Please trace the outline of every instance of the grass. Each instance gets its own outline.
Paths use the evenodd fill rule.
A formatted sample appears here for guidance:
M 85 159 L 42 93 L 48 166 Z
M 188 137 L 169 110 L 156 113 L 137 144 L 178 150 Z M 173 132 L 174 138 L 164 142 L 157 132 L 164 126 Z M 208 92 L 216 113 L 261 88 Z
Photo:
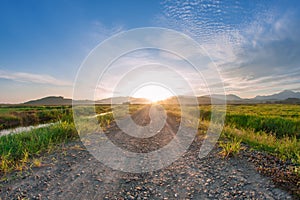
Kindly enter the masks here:
M 104 130 L 108 127 L 109 127 L 110 123 L 114 120 L 113 116 L 114 115 L 110 113 L 105 115 L 99 116 L 97 116 L 98 123 L 99 123 L 101 128 Z
M 256 132 L 263 131 L 275 135 L 279 138 L 288 137 L 296 137 L 300 140 L 300 117 L 297 112 L 300 112 L 300 105 L 275 105 L 272 104 L 268 105 L 228 105 L 226 111 L 225 124 L 234 127 L 241 129 L 247 129 L 252 130 Z M 210 120 L 211 116 L 211 106 L 200 106 L 199 108 L 201 113 L 200 118 L 202 120 Z
M 33 158 L 43 152 L 49 152 L 56 148 L 57 144 L 61 144 L 74 139 L 78 137 L 74 125 L 66 122 L 62 122 L 48 127 L 37 129 L 31 131 L 18 134 L 4 136 L 0 137 L 0 172 L 6 173 L 12 170 L 21 170 L 25 167 L 27 162 L 28 164 L 29 159 Z
M 265 151 L 278 156 L 283 160 L 290 159 L 292 162 L 300 164 L 300 143 L 299 139 L 300 129 L 300 105 L 263 105 L 228 105 L 225 119 L 225 124 L 222 135 L 226 140 L 220 143 L 222 150 L 221 154 L 225 157 L 236 155 L 240 149 L 240 142 L 249 144 L 252 148 Z M 0 117 L 5 120 L 11 122 L 18 121 L 21 112 L 28 118 L 32 118 L 32 114 L 36 115 L 38 119 L 50 115 L 57 121 L 62 121 L 62 123 L 51 126 L 30 131 L 30 132 L 0 137 L 0 171 L 5 173 L 14 169 L 22 170 L 30 159 L 34 159 L 39 153 L 50 151 L 60 144 L 76 138 L 78 136 L 73 123 L 72 112 L 69 107 L 24 107 L 20 108 L 12 108 L 10 112 L 8 108 L 0 108 Z M 201 125 L 207 126 L 211 117 L 211 106 L 208 105 L 204 106 L 187 106 L 184 108 L 188 117 L 194 113 L 196 109 L 200 110 L 200 115 Z M 95 119 L 99 122 L 99 127 L 90 126 L 87 122 L 91 120 L 83 119 L 79 122 L 84 124 L 82 129 L 84 133 L 97 128 L 106 129 L 114 119 L 112 113 L 105 115 L 100 115 Z M 112 111 L 111 107 L 107 105 L 97 105 L 96 107 L 90 106 L 80 107 L 76 110 L 77 114 L 90 116 L 92 112 L 98 114 Z M 166 112 L 180 120 L 181 112 L 181 107 L 177 105 L 162 105 L 166 110 Z M 130 115 L 145 105 L 128 105 Z M 220 110 L 220 116 L 224 114 L 223 110 Z M 39 166 L 37 160 L 34 165 Z M 218 105 L 214 109 L 218 111 Z M 203 130 L 201 126 L 201 131 L 205 134 Z M 298 174 L 299 169 L 295 169 Z M 13 113 L 17 115 L 9 115 Z M 34 110 L 31 113 L 30 109 Z
M 256 132 L 263 131 L 267 133 L 270 133 L 274 135 L 278 138 L 282 138 L 286 136 L 300 138 L 300 120 L 298 119 L 286 119 L 281 117 L 269 116 L 259 116 L 243 114 L 235 115 L 237 114 L 231 115 L 230 114 L 226 116 L 226 124 L 241 129 L 246 129 L 244 128 L 252 129 Z
M 53 122 L 61 120 L 64 116 L 69 115 L 72 113 L 70 106 L 19 106 L 17 107 L 0 107 L 0 130 L 4 129 L 15 128 L 21 126 L 26 126 L 35 125 L 43 123 Z
M 259 104 L 255 105 L 227 105 L 227 113 L 230 114 L 241 114 L 241 110 L 244 114 L 260 116 L 277 117 L 281 117 L 287 119 L 293 119 L 298 118 L 299 120 L 300 114 L 300 105 L 293 105 L 273 104 Z
M 247 130 L 241 130 L 227 126 L 223 130 L 222 135 L 226 138 L 236 138 L 251 146 L 253 149 L 262 150 L 277 156 L 283 160 L 290 159 L 293 163 L 300 164 L 300 141 L 294 137 L 295 138 L 285 137 L 281 138 L 277 138 L 273 135 L 266 133 L 262 131 L 258 132 Z
M 240 152 L 241 148 L 241 141 L 243 140 L 238 140 L 235 136 L 234 138 L 230 140 L 224 141 L 219 142 L 219 145 L 222 149 L 220 153 L 220 155 L 221 155 L 225 158 L 232 156 L 235 156 Z
M 32 165 L 35 167 L 41 167 L 42 165 L 42 161 L 40 157 L 40 159 L 36 158 L 34 158 L 32 162 Z
M 41 162 L 36 157 L 44 152 L 49 152 L 55 149 L 58 145 L 69 141 L 79 137 L 78 135 L 74 125 L 73 118 L 73 114 L 69 107 L 70 106 L 54 107 L 44 107 L 39 106 L 35 107 L 32 107 L 0 108 L 0 122 L 2 118 L 6 125 L 1 128 L 15 127 L 14 126 L 26 125 L 22 122 L 29 119 L 36 119 L 31 123 L 39 122 L 41 118 L 46 120 L 47 116 L 55 121 L 61 121 L 60 123 L 47 127 L 32 130 L 32 131 L 20 133 L 21 134 L 8 135 L 0 137 L 0 173 L 6 173 L 13 170 L 22 170 L 27 167 L 28 162 L 32 160 L 33 166 L 40 166 Z M 82 117 L 80 121 L 83 132 L 95 131 L 95 124 L 89 125 L 90 120 L 83 117 L 93 114 L 107 113 L 112 111 L 111 106 L 105 105 L 96 105 L 96 107 L 92 106 L 80 106 L 74 111 Z M 104 115 L 99 115 L 96 119 L 98 123 L 98 128 L 106 129 L 114 119 L 112 113 Z M 129 112 L 130 114 L 143 107 L 145 105 L 129 105 Z
M 265 151 L 279 157 L 284 160 L 288 159 L 295 163 L 300 164 L 300 142 L 299 138 L 300 130 L 300 116 L 297 114 L 300 113 L 300 105 L 284 105 L 264 104 L 262 105 L 228 105 L 226 110 L 225 125 L 221 135 L 227 139 L 219 144 L 223 150 L 221 154 L 225 157 L 236 155 L 240 150 L 240 146 L 241 142 L 248 144 L 255 149 Z M 201 124 L 208 124 L 211 117 L 211 109 L 216 110 L 220 116 L 224 115 L 223 107 L 216 106 L 212 108 L 212 106 L 207 105 L 198 107 L 192 106 L 183 107 L 188 115 L 182 117 L 187 117 L 198 109 L 200 110 L 200 116 Z M 181 111 L 181 107 L 177 105 L 162 105 L 165 109 L 167 113 L 177 117 L 179 119 L 182 114 Z M 110 116 L 105 116 L 110 120 Z M 132 106 L 136 109 L 139 108 Z M 203 127 L 199 129 L 200 131 Z
M 219 145 L 223 148 L 221 154 L 225 157 L 231 156 L 231 151 L 235 152 L 235 148 L 238 149 L 240 141 L 249 145 L 254 149 L 265 151 L 271 154 L 275 155 L 283 160 L 290 160 L 296 164 L 300 164 L 300 116 L 297 114 L 300 113 L 300 105 L 276 105 L 272 104 L 268 105 L 264 104 L 262 105 L 228 105 L 227 108 L 224 127 L 221 135 L 226 142 L 222 141 Z M 211 105 L 204 105 L 206 106 L 192 107 L 190 109 L 200 109 L 200 123 L 199 134 L 205 134 L 211 118 Z M 171 109 L 171 112 L 179 116 L 181 111 L 177 108 L 173 110 L 170 106 L 165 108 Z M 217 106 L 214 108 L 221 114 L 224 112 Z

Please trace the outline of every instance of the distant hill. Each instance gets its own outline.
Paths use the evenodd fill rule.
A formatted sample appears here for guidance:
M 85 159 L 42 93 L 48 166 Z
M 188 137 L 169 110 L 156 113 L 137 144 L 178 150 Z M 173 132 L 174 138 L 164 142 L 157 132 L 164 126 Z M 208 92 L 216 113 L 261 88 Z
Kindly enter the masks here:
M 100 100 L 99 100 L 95 102 L 91 100 L 75 100 L 74 102 L 77 104 L 95 104 L 93 103 L 100 104 L 111 104 L 112 100 L 114 104 L 120 104 L 124 103 L 129 102 L 132 104 L 145 104 L 150 103 L 149 100 L 142 98 L 137 98 L 129 97 L 131 98 L 125 97 L 115 97 L 111 98 L 108 98 Z M 43 105 L 47 106 L 56 105 L 72 105 L 72 99 L 65 98 L 61 96 L 48 96 L 50 97 L 45 97 L 40 99 L 28 101 L 28 102 L 23 103 L 23 105 L 44 106 Z
M 300 92 L 294 92 L 290 90 L 286 90 L 282 91 L 282 92 L 270 95 L 262 96 L 257 96 L 253 99 L 256 100 L 284 100 L 290 98 L 295 98 L 300 99 Z
M 300 98 L 300 92 L 295 92 L 288 90 L 281 91 L 283 92 L 270 95 L 262 96 L 257 96 L 251 99 L 245 99 L 241 98 L 237 95 L 231 94 L 226 95 L 227 104 L 247 104 L 268 103 L 272 103 L 295 104 L 299 104 Z M 91 100 L 75 100 L 75 104 L 112 104 L 110 103 L 119 104 L 127 103 L 134 104 L 147 104 L 152 103 L 147 99 L 143 98 L 125 97 L 113 97 L 99 100 L 95 102 Z M 72 105 L 72 99 L 65 98 L 61 96 L 50 96 L 39 99 L 29 101 L 22 104 L 23 105 L 35 105 L 39 106 L 44 105 Z M 211 104 L 211 102 L 218 104 L 224 103 L 223 98 L 224 96 L 216 94 L 212 94 L 211 96 L 206 95 L 197 97 L 199 104 Z M 184 95 L 176 97 L 171 97 L 165 100 L 159 101 L 159 103 L 170 104 L 178 104 L 178 99 L 180 99 L 180 102 L 185 105 L 194 104 L 193 96 L 182 96 Z
M 300 99 L 298 98 L 289 98 L 284 100 L 278 101 L 274 102 L 276 103 L 283 104 L 300 104 Z
M 96 104 L 111 104 L 113 100 L 113 103 L 117 104 L 121 104 L 127 101 L 128 101 L 128 97 L 114 97 L 112 98 L 107 98 L 96 101 Z
M 72 99 L 67 99 L 61 96 L 48 96 L 50 97 L 45 97 L 40 99 L 28 101 L 29 102 L 22 103 L 25 105 L 39 105 L 39 106 L 43 105 L 47 106 L 48 105 L 72 105 Z
M 23 105 L 43 106 L 47 106 L 62 105 L 72 105 L 72 99 L 61 97 L 63 96 L 48 96 L 50 97 L 45 97 L 40 99 L 28 101 L 28 102 L 23 103 Z M 76 100 L 75 102 L 78 104 L 93 104 L 94 102 L 95 101 L 87 100 Z
M 271 103 L 277 103 L 294 104 L 298 104 L 298 100 L 300 99 L 300 92 L 295 92 L 288 90 L 286 90 L 272 95 L 264 96 L 256 96 L 255 98 L 249 99 L 245 99 L 241 98 L 237 95 L 231 94 L 226 95 L 226 100 L 227 104 L 250 104 Z M 213 95 L 209 95 L 201 96 L 197 97 L 199 104 L 211 104 L 212 102 L 215 104 L 220 104 L 224 103 L 223 101 L 224 97 L 223 95 L 215 94 L 211 94 Z M 191 101 L 192 97 L 188 96 L 179 96 L 178 98 L 180 99 L 182 104 L 191 104 L 192 100 Z M 178 97 L 172 97 L 168 99 L 160 102 L 170 104 L 176 104 L 178 103 L 176 99 Z
M 229 94 L 227 95 L 226 96 L 226 100 L 229 101 L 234 101 L 241 100 L 243 99 L 238 96 L 233 94 Z M 206 97 L 210 97 L 215 99 L 219 99 L 223 100 L 224 99 L 224 95 L 214 94 L 210 95 L 212 96 L 206 95 Z
M 151 103 L 148 99 L 142 98 L 138 98 L 130 97 L 130 103 L 133 104 L 147 104 Z
M 177 104 L 181 103 L 183 105 L 194 105 L 195 103 L 195 97 L 189 96 L 179 96 L 177 97 L 171 97 L 165 100 L 159 102 L 159 103 L 168 104 Z M 200 96 L 198 97 L 197 98 L 198 104 L 206 105 L 211 104 L 212 100 L 209 96 Z M 218 104 L 225 103 L 220 99 L 214 98 L 213 103 Z
M 180 104 L 178 103 L 185 105 L 190 105 L 195 104 L 195 97 L 189 96 L 176 96 L 178 97 L 172 96 L 174 97 L 171 97 L 167 99 L 160 101 L 159 102 L 159 103 L 166 104 Z M 210 99 L 206 98 L 207 100 L 207 104 L 210 104 Z
M 150 101 L 144 98 L 125 97 L 114 97 L 110 98 L 103 99 L 96 101 L 96 104 L 112 104 L 110 103 L 118 104 L 122 104 L 127 102 L 133 104 L 146 104 L 150 103 Z

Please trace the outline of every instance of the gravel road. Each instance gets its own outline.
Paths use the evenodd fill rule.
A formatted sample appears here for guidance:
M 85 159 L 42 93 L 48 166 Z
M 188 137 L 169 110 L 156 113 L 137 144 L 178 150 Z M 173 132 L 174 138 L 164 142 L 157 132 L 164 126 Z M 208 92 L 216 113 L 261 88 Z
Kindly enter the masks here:
M 247 152 L 243 153 L 236 157 L 228 159 L 224 159 L 217 153 L 221 150 L 215 147 L 206 158 L 199 159 L 198 154 L 203 140 L 200 136 L 195 138 L 188 150 L 184 155 L 167 167 L 153 172 L 141 173 L 128 173 L 111 169 L 95 159 L 86 149 L 80 141 L 70 142 L 55 152 L 48 155 L 44 155 L 42 159 L 43 166 L 21 172 L 15 172 L 5 176 L 8 178 L 0 180 L 0 199 L 120 199 L 296 199 L 297 197 L 291 195 L 288 191 L 278 188 L 272 181 L 270 177 L 263 176 L 256 169 L 255 162 L 252 162 Z M 160 148 L 168 143 L 173 137 L 172 133 L 176 132 L 176 128 L 178 123 L 174 117 L 168 116 L 166 126 L 156 135 L 146 139 L 139 139 L 131 137 L 119 130 L 114 123 L 105 134 L 118 146 L 134 152 L 148 152 Z M 132 119 L 141 125 L 149 124 L 149 117 L 148 113 L 149 109 L 146 108 L 133 115 Z

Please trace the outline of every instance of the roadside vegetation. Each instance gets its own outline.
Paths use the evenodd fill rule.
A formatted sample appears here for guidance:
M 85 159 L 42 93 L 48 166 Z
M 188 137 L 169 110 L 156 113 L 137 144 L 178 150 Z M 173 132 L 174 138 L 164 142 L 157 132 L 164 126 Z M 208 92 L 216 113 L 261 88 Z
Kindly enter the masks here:
M 11 106 L 3 106 L 5 107 L 0 107 L 0 130 L 14 128 L 22 126 L 27 126 L 36 125 L 44 123 L 57 122 L 55 121 L 63 120 L 64 116 L 69 115 L 71 111 L 71 107 L 69 106 L 19 106 L 15 107 Z
M 267 152 L 278 157 L 283 160 L 288 160 L 299 166 L 300 164 L 300 105 L 267 104 L 258 104 L 256 105 L 227 105 L 226 110 L 226 115 L 222 107 L 215 106 L 214 109 L 218 111 L 220 116 L 224 116 L 224 126 L 221 134 L 221 138 L 219 145 L 222 149 L 220 154 L 225 157 L 235 156 L 242 149 L 240 143 L 248 144 L 253 149 Z M 212 106 L 208 105 L 200 105 L 199 107 L 191 106 L 187 109 L 191 113 L 197 109 L 200 111 L 199 134 L 205 135 L 211 118 L 211 114 Z M 180 118 L 181 113 L 180 106 L 176 105 L 163 105 L 167 112 Z
M 251 148 L 267 152 L 276 156 L 283 160 L 289 160 L 299 166 L 300 162 L 300 105 L 269 105 L 263 104 L 261 105 L 228 105 L 226 110 L 225 123 L 221 136 L 222 139 L 219 144 L 222 149 L 220 153 L 223 157 L 229 157 L 238 154 L 241 149 L 241 143 L 248 144 Z M 31 125 L 48 122 L 60 122 L 53 125 L 14 135 L 9 135 L 0 137 L 0 173 L 4 173 L 16 169 L 22 170 L 25 167 L 28 160 L 34 161 L 36 166 L 40 165 L 40 161 L 35 159 L 42 153 L 51 151 L 61 144 L 78 138 L 78 134 L 74 126 L 72 110 L 70 106 L 54 106 L 52 107 L 39 106 L 35 107 L 30 107 L 0 108 L 0 129 L 7 128 L 7 124 L 18 121 L 15 126 Z M 99 105 L 94 108 L 93 106 L 76 109 L 77 114 L 90 115 L 91 112 L 96 113 L 95 118 L 99 123 L 100 127 L 105 130 L 111 123 L 114 119 L 110 105 Z M 204 135 L 211 117 L 211 106 L 207 105 L 197 107 L 193 106 L 187 107 L 187 113 L 193 113 L 196 109 L 200 109 L 200 120 L 199 133 Z M 169 115 L 175 116 L 176 120 L 180 121 L 181 110 L 179 106 L 173 105 L 163 105 Z M 145 105 L 129 105 L 129 112 L 130 114 L 142 108 Z M 297 167 L 294 172 L 298 173 L 300 171 Z M 220 110 L 221 115 L 225 112 Z
M 5 173 L 15 169 L 19 170 L 23 170 L 27 165 L 28 161 L 41 153 L 49 152 L 55 149 L 58 145 L 74 139 L 79 138 L 73 125 L 67 122 L 62 122 L 48 127 L 43 128 L 35 129 L 29 132 L 19 133 L 21 134 L 8 135 L 0 137 L 0 172 Z
M 36 167 L 41 166 L 41 161 L 39 157 L 42 153 L 50 152 L 58 148 L 63 144 L 79 138 L 78 134 L 73 121 L 73 114 L 71 106 L 25 106 L 23 107 L 4 107 L 0 108 L 0 130 L 3 129 L 12 128 L 22 126 L 36 125 L 41 123 L 52 122 L 57 122 L 50 126 L 31 130 L 31 131 L 8 135 L 0 136 L 0 175 L 15 170 L 19 170 L 21 171 L 27 168 L 29 163 Z M 83 115 L 82 122 L 83 124 L 86 116 L 90 116 L 91 113 L 96 114 L 95 118 L 98 122 L 101 128 L 104 130 L 108 127 L 113 120 L 113 116 L 111 106 L 107 105 L 97 105 L 96 107 L 92 106 L 82 106 L 76 109 L 77 114 Z M 129 112 L 130 114 L 143 107 L 145 105 L 129 105 Z M 91 128 L 87 126 L 86 129 Z
M 241 141 L 243 140 L 239 140 L 235 137 L 234 137 L 230 140 L 228 140 L 219 142 L 219 145 L 222 149 L 220 153 L 224 158 L 227 158 L 231 156 L 236 156 L 239 152 L 241 149 Z
M 22 170 L 27 167 L 29 162 L 33 163 L 34 166 L 40 166 L 41 162 L 38 158 L 41 153 L 50 152 L 67 142 L 79 138 L 73 122 L 73 114 L 70 106 L 25 106 L 23 107 L 4 107 L 0 108 L 0 115 L 1 129 L 13 128 L 21 126 L 37 125 L 38 124 L 50 122 L 57 122 L 52 125 L 17 134 L 13 134 L 2 136 L 0 136 L 0 174 L 9 172 L 13 170 Z
M 277 156 L 283 160 L 287 160 L 287 159 L 296 164 L 300 164 L 300 117 L 298 113 L 300 113 L 300 107 L 299 105 L 261 104 L 263 105 L 227 105 L 224 127 L 221 135 L 234 143 L 238 143 L 240 141 L 251 146 L 251 148 L 264 151 Z M 211 113 L 211 106 L 199 106 L 201 123 L 210 121 Z M 223 143 L 220 147 L 224 147 Z

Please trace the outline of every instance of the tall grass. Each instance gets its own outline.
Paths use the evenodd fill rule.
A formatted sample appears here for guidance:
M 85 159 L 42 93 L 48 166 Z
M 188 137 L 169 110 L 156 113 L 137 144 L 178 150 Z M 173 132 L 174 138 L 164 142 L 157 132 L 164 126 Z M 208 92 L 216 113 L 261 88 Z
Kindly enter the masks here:
M 295 163 L 300 164 L 300 116 L 299 118 L 300 109 L 300 105 L 228 105 L 225 120 L 225 125 L 222 134 L 223 137 L 231 139 L 236 138 L 245 143 L 249 144 L 252 148 L 265 151 L 278 156 L 282 159 L 289 159 Z M 208 124 L 211 118 L 211 106 L 200 106 L 200 120 L 206 124 Z
M 251 129 L 257 132 L 261 131 L 272 134 L 278 138 L 282 138 L 286 136 L 300 138 L 300 120 L 296 119 L 287 119 L 280 117 L 257 116 L 251 115 L 245 115 L 241 114 L 237 115 L 230 115 L 230 114 L 226 116 L 226 120 L 225 121 L 227 125 L 234 126 L 237 128 L 247 129 Z
M 43 123 L 52 122 L 58 121 L 65 116 L 71 114 L 71 108 L 68 106 L 55 106 L 51 107 L 39 106 L 33 107 L 29 106 L 31 107 L 10 107 L 0 108 L 0 130 L 5 129 L 14 128 L 20 126 L 26 126 L 35 125 Z
M 59 121 L 61 122 L 44 128 L 34 129 L 30 131 L 12 135 L 8 135 L 0 137 L 0 173 L 5 173 L 14 170 L 22 170 L 30 159 L 34 161 L 35 165 L 39 165 L 39 161 L 34 158 L 40 154 L 40 153 L 52 151 L 58 145 L 69 141 L 78 138 L 78 134 L 73 121 L 73 114 L 71 109 L 67 107 L 67 109 L 56 109 L 32 111 L 32 112 L 26 110 L 26 112 L 18 110 L 23 114 L 27 114 L 27 118 L 32 118 L 31 113 L 38 118 L 47 118 L 47 116 L 52 116 L 55 121 Z M 96 107 L 90 106 L 83 106 L 79 107 L 74 111 L 83 116 L 81 123 L 86 124 L 88 130 L 90 128 L 88 123 L 90 120 L 84 118 L 84 116 L 93 113 L 111 112 L 111 107 L 106 105 L 102 106 L 97 105 Z M 107 128 L 114 119 L 112 113 L 97 116 L 98 126 L 103 129 Z M 139 105 L 137 106 L 131 106 L 129 111 L 133 112 L 143 106 Z M 10 118 L 2 118 L 10 121 L 13 119 L 19 119 L 18 116 L 11 115 Z M 2 116 L 6 115 L 2 111 Z M 8 110 L 6 110 L 7 115 Z
M 295 111 L 295 110 L 300 112 L 300 106 L 294 105 L 234 105 L 236 106 L 230 105 L 227 108 L 225 120 L 225 125 L 226 125 L 240 129 L 246 129 L 251 131 L 258 132 L 262 131 L 273 135 L 278 138 L 291 137 L 295 137 L 300 140 L 300 119 L 299 115 Z M 211 106 L 200 106 L 200 120 L 211 120 Z
M 102 129 L 107 129 L 105 128 L 109 127 L 110 123 L 114 120 L 113 114 L 110 113 L 105 115 L 99 116 L 97 116 L 97 119 L 99 124 Z
M 73 123 L 62 122 L 48 127 L 43 128 L 35 129 L 29 132 L 19 133 L 21 134 L 8 135 L 0 137 L 0 172 L 7 172 L 14 169 L 21 169 L 29 159 L 43 152 L 50 151 L 55 148 L 57 144 L 60 144 L 76 138 L 78 137 L 75 129 Z
M 289 159 L 295 163 L 300 164 L 300 141 L 294 137 L 293 138 L 289 137 L 277 138 L 273 135 L 262 131 L 258 132 L 250 131 L 251 130 L 238 129 L 231 127 L 227 126 L 223 128 L 222 136 L 228 138 L 236 138 L 241 140 L 245 143 L 249 145 L 253 148 L 258 150 L 262 150 L 278 156 L 279 157 L 284 160 Z

